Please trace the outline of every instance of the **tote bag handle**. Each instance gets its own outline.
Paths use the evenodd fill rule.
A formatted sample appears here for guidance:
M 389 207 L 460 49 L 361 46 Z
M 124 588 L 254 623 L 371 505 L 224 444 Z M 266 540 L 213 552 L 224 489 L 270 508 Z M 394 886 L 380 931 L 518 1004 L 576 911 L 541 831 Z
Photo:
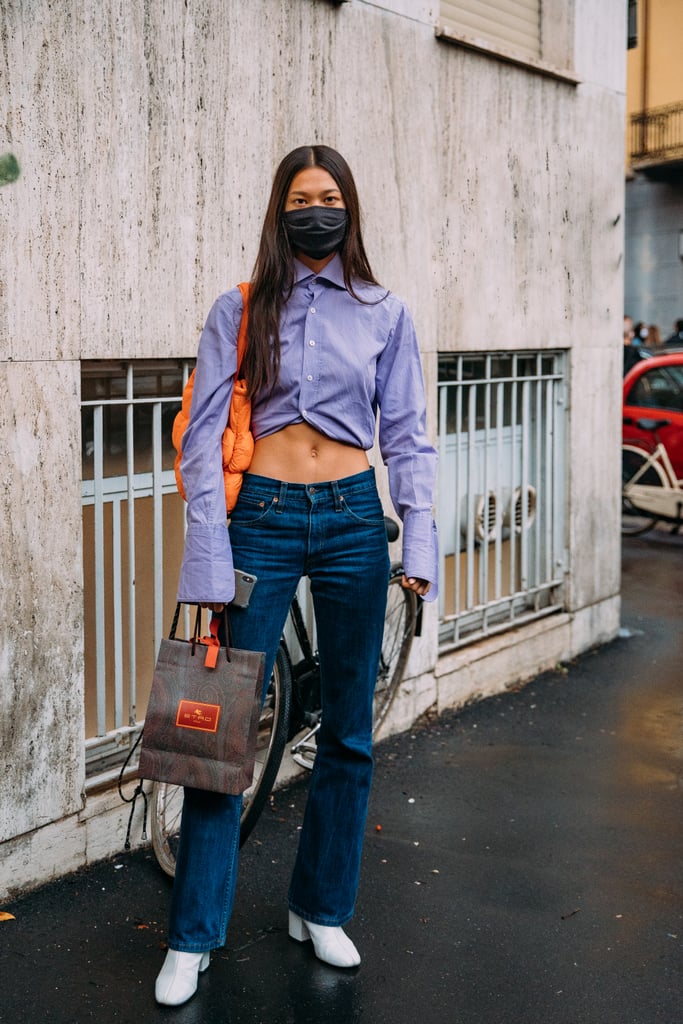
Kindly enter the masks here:
M 210 633 L 208 637 L 201 637 L 201 607 L 198 603 L 196 607 L 196 616 L 191 640 L 193 657 L 197 643 L 208 645 L 205 661 L 206 667 L 215 667 L 220 646 L 219 632 L 220 620 L 218 616 L 214 614 L 211 618 L 209 626 Z M 230 651 L 232 640 L 227 603 L 222 612 L 225 640 L 226 661 L 231 662 Z M 175 640 L 182 601 L 178 602 L 175 611 L 168 639 Z

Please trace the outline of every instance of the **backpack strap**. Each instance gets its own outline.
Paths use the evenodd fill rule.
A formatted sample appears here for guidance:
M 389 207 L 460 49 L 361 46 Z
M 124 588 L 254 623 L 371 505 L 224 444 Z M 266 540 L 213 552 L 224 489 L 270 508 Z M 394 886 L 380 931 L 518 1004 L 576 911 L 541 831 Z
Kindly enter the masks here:
M 242 296 L 243 304 L 243 309 L 237 341 L 237 366 L 236 379 L 240 378 L 242 365 L 246 349 L 247 340 L 248 318 L 248 306 L 250 291 L 250 282 L 242 282 L 238 286 Z

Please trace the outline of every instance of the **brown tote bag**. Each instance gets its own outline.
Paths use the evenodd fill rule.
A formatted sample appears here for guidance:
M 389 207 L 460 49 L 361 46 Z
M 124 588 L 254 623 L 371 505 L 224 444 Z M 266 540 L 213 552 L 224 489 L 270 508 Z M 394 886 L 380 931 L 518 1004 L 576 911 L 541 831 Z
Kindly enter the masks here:
M 142 737 L 137 777 L 222 793 L 239 794 L 251 785 L 264 674 L 264 653 L 219 646 L 217 616 L 211 619 L 209 636 L 201 636 L 201 610 L 198 606 L 193 635 L 190 641 L 175 639 L 180 607 L 178 603 L 169 637 L 161 641 Z M 229 624 L 226 607 L 224 614 L 226 637 L 229 645 Z

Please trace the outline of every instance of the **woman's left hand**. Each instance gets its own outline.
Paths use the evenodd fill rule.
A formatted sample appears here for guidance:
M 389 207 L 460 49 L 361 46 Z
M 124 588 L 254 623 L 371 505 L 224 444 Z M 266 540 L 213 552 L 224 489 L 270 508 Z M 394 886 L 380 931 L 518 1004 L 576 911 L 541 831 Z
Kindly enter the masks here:
M 407 589 L 413 590 L 418 595 L 423 597 L 430 591 L 431 583 L 425 580 L 417 578 L 408 578 L 404 575 L 402 578 L 402 586 Z

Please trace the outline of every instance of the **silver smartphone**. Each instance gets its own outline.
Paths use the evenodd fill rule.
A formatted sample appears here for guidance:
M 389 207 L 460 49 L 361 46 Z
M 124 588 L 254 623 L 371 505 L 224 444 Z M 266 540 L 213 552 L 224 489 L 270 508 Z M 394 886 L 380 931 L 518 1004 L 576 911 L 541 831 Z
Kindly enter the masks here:
M 235 595 L 231 604 L 239 608 L 244 608 L 248 607 L 251 595 L 254 587 L 257 581 L 257 577 L 251 574 L 235 569 Z

